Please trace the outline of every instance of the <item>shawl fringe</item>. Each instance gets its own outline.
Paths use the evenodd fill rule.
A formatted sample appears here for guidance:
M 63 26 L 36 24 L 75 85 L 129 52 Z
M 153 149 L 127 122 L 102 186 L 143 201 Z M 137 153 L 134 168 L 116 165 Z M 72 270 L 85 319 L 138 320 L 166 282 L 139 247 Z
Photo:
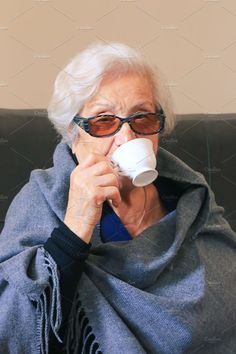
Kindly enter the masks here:
M 68 329 L 66 344 L 66 354 L 77 354 L 81 347 L 81 354 L 87 354 L 86 347 L 89 342 L 89 354 L 102 354 L 102 353 L 97 342 L 91 326 L 85 312 L 79 297 L 79 293 L 77 293 L 75 297 L 71 314 L 71 318 L 70 325 Z
M 61 305 L 59 278 L 58 274 L 57 267 L 53 259 L 48 252 L 44 251 L 44 256 L 45 266 L 49 272 L 50 276 L 49 281 L 49 286 L 45 288 L 37 304 L 38 324 L 38 334 L 40 338 L 38 349 L 38 354 L 48 354 L 49 348 L 49 333 L 51 329 L 54 334 L 59 342 L 62 343 L 62 339 L 60 337 L 58 333 L 62 322 Z

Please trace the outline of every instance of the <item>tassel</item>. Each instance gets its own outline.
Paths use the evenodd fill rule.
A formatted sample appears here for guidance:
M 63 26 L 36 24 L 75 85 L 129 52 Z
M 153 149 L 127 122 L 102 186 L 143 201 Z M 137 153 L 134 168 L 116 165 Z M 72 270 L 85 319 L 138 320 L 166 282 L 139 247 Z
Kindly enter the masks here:
M 38 353 L 43 354 L 48 354 L 49 348 L 49 335 L 50 327 L 59 342 L 62 343 L 62 341 L 58 334 L 61 324 L 62 320 L 60 291 L 59 282 L 59 278 L 57 270 L 57 266 L 55 262 L 48 252 L 44 251 L 45 261 L 45 265 L 49 271 L 50 277 L 50 282 L 49 287 L 45 288 L 37 304 L 37 311 L 39 318 L 40 347 L 38 349 Z
M 67 336 L 66 347 L 66 354 L 75 354 L 80 353 L 86 354 L 88 349 L 86 346 L 89 341 L 89 353 L 94 354 L 92 353 L 102 354 L 99 349 L 99 345 L 95 340 L 95 336 L 92 331 L 92 327 L 90 326 L 88 317 L 86 315 L 79 298 L 79 294 L 77 293 L 76 298 L 75 296 L 73 307 L 71 312 L 72 320 L 69 327 Z

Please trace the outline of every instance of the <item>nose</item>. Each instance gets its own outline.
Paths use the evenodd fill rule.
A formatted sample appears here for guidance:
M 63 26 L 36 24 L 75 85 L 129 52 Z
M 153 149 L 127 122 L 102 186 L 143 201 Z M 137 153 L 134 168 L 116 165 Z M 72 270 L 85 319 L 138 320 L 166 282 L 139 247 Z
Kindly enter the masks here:
M 135 132 L 133 132 L 131 128 L 127 122 L 125 123 L 124 123 L 119 131 L 119 132 L 116 133 L 115 138 L 115 142 L 117 146 L 121 145 L 127 142 L 136 138 Z

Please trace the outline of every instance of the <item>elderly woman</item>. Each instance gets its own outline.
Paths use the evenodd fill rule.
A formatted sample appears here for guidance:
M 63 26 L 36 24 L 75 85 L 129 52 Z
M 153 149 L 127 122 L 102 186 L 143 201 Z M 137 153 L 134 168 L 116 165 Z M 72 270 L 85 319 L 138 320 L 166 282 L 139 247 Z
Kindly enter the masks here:
M 5 225 L 0 238 L 0 344 L 0 353 L 81 353 L 128 354 L 147 353 L 170 354 L 190 353 L 227 354 L 235 352 L 236 344 L 235 325 L 236 321 L 235 256 L 236 236 L 222 216 L 223 209 L 216 205 L 213 194 L 203 177 L 174 156 L 158 146 L 160 133 L 169 133 L 173 127 L 173 115 L 167 89 L 161 78 L 139 53 L 123 44 L 111 43 L 93 45 L 74 58 L 57 77 L 53 95 L 49 108 L 49 117 L 62 137 L 62 141 L 55 150 L 53 167 L 47 170 L 37 170 L 32 172 L 29 182 L 16 197 L 8 212 Z M 150 141 L 157 160 L 158 177 L 146 186 L 136 186 L 112 161 L 113 153 L 122 145 L 132 140 L 144 138 Z

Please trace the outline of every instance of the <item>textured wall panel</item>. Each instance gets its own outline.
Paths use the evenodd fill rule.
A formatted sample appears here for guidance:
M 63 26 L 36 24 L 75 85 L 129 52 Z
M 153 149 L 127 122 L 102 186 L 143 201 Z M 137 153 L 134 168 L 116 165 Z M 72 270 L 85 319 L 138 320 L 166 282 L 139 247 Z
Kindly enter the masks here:
M 71 57 L 94 41 L 123 41 L 141 50 L 153 64 L 160 68 L 166 77 L 174 101 L 176 113 L 236 112 L 236 2 L 232 0 L 119 0 L 82 1 L 74 0 L 22 0 L 16 1 L 2 2 L 0 6 L 0 33 L 1 55 L 0 78 L 0 107 L 23 108 L 46 107 L 50 98 L 53 82 L 57 73 L 61 70 Z

